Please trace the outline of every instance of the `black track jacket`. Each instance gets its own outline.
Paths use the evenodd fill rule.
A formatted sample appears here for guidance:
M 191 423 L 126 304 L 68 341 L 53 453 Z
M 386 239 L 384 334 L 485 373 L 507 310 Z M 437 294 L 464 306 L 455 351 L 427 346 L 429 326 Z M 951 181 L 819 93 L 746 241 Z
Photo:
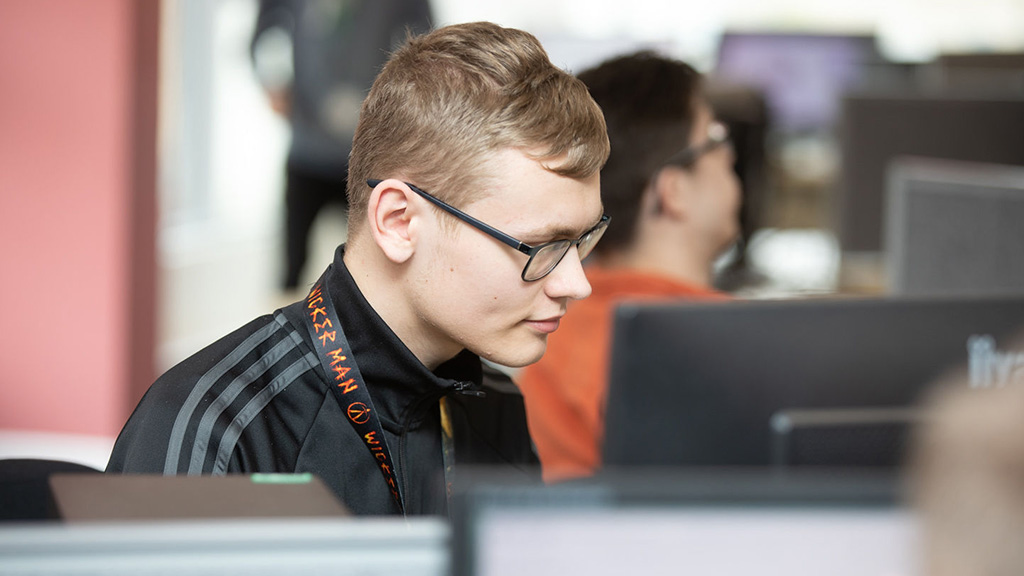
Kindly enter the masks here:
M 253 321 L 173 367 L 151 386 L 120 433 L 107 466 L 107 473 L 215 474 L 267 472 L 309 472 L 320 476 L 355 514 L 394 514 L 399 512 L 374 459 L 344 414 L 331 390 L 304 322 L 303 300 Z M 343 245 L 337 251 L 329 280 L 330 294 L 384 430 L 402 488 L 408 514 L 446 514 L 439 399 L 447 395 L 452 418 L 456 464 L 508 465 L 532 476 L 540 469 L 528 435 L 522 399 L 514 387 L 483 387 L 486 397 L 456 393 L 457 386 L 481 390 L 482 369 L 479 357 L 466 351 L 431 372 L 410 352 L 365 300 L 342 261 Z

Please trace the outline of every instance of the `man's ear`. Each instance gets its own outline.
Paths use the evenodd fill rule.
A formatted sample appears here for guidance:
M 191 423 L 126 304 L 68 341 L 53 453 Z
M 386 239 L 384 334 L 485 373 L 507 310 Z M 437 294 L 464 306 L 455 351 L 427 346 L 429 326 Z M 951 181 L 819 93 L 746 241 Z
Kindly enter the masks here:
M 368 221 L 371 234 L 377 244 L 388 259 L 397 264 L 405 263 L 415 253 L 416 239 L 416 205 L 411 201 L 415 193 L 400 180 L 388 179 L 377 185 L 371 193 L 368 204 Z
M 663 215 L 678 219 L 686 219 L 689 214 L 690 197 L 693 185 L 688 173 L 685 169 L 673 166 L 668 166 L 660 170 L 653 183 L 653 191 L 657 204 L 659 213 Z

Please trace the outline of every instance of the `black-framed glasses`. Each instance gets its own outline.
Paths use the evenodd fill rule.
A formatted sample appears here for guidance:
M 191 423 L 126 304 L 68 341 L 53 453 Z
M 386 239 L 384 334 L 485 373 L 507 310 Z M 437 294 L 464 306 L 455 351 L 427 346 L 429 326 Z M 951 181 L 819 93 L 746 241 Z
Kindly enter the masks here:
M 450 214 L 522 253 L 528 255 L 529 259 L 523 269 L 521 279 L 527 282 L 533 282 L 546 276 L 557 266 L 572 247 L 576 245 L 580 260 L 588 256 L 605 231 L 610 221 L 610 217 L 604 214 L 596 225 L 582 234 L 579 238 L 557 240 L 534 246 L 529 245 L 471 216 L 412 184 L 405 182 L 407 186 L 419 195 Z M 378 179 L 368 179 L 367 185 L 374 188 L 383 181 Z
M 717 121 L 709 123 L 706 139 L 702 143 L 694 145 L 690 145 L 669 157 L 664 163 L 666 165 L 674 165 L 682 167 L 687 167 L 691 166 L 702 156 L 720 147 L 731 143 L 730 134 L 726 125 Z

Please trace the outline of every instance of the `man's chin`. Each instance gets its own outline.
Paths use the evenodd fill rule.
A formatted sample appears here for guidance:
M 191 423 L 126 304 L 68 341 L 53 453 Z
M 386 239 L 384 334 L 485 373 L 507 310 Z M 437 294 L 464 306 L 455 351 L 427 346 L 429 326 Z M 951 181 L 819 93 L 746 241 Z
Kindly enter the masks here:
M 512 368 L 521 368 L 534 363 L 540 360 L 546 350 L 546 337 L 539 345 L 525 346 L 525 345 L 514 350 L 504 350 L 489 354 L 480 354 L 481 357 L 493 363 Z

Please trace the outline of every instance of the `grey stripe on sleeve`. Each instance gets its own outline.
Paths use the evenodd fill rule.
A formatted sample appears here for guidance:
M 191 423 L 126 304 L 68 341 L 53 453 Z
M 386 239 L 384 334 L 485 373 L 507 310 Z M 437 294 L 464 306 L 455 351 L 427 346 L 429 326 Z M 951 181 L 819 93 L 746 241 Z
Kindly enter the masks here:
M 208 448 L 211 442 L 216 422 L 221 415 L 241 393 L 283 357 L 296 347 L 294 340 L 285 337 L 230 383 L 207 408 L 198 426 L 194 442 L 187 475 L 200 475 L 202 471 Z
M 192 415 L 204 396 L 212 387 L 228 370 L 284 326 L 287 321 L 280 315 L 276 315 L 275 321 L 260 329 L 247 338 L 232 351 L 201 377 L 186 399 L 179 411 L 170 434 L 164 470 L 164 475 L 173 475 L 178 473 L 178 463 L 187 427 Z
M 314 367 L 318 363 L 318 359 L 314 352 L 309 352 L 304 357 L 299 358 L 248 402 L 229 425 L 221 438 L 213 468 L 211 473 L 215 475 L 222 475 L 226 473 L 230 458 L 236 444 L 243 431 L 256 416 L 272 401 L 274 397 L 300 376 Z

